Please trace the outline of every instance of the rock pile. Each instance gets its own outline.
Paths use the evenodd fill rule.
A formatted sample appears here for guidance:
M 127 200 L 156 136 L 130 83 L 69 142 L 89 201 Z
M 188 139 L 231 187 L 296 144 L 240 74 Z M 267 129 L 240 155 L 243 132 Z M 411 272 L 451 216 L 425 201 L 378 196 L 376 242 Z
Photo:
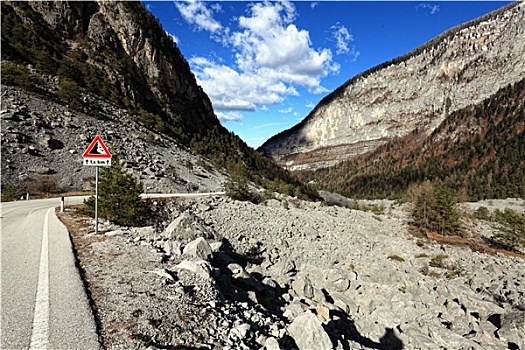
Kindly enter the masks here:
M 185 209 L 171 210 L 173 220 L 163 226 L 129 229 L 118 232 L 117 236 L 126 238 L 128 246 L 152 247 L 162 262 L 154 272 L 172 286 L 171 293 L 180 293 L 200 307 L 207 323 L 198 331 L 206 340 L 199 343 L 202 348 L 268 349 L 525 349 L 525 262 L 519 258 L 473 252 L 465 248 L 435 245 L 430 242 L 415 239 L 407 233 L 405 212 L 402 206 L 393 204 L 380 214 L 279 198 L 257 205 L 217 197 L 212 199 L 190 202 Z M 171 344 L 181 343 L 157 343 L 157 348 Z M 163 309 L 163 305 L 150 305 L 154 309 Z M 159 338 L 159 329 L 151 331 Z M 197 344 L 194 339 L 185 346 Z
M 148 191 L 170 193 L 175 192 L 220 191 L 225 176 L 214 169 L 206 160 L 195 155 L 168 136 L 158 133 L 143 126 L 124 110 L 93 96 L 84 96 L 85 105 L 87 109 L 82 112 L 71 110 L 48 98 L 2 85 L 2 109 L 0 113 L 2 124 L 1 140 L 2 148 L 2 179 L 18 186 L 28 179 L 36 180 L 39 176 L 46 175 L 56 176 L 58 187 L 66 191 L 91 189 L 90 183 L 94 176 L 94 167 L 83 166 L 83 152 L 98 133 L 113 153 L 118 153 L 125 164 L 125 169 L 143 182 Z

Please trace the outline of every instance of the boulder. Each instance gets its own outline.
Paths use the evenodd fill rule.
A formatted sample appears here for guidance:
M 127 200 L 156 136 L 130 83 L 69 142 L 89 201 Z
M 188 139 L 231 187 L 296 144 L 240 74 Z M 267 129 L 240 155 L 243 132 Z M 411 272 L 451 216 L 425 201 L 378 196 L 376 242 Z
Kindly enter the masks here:
M 299 298 L 304 298 L 313 299 L 314 295 L 314 290 L 311 282 L 309 278 L 305 276 L 302 275 L 298 275 L 294 280 L 292 283 L 292 288 L 293 290 Z
M 278 342 L 276 338 L 272 337 L 268 337 L 270 338 L 267 338 L 264 345 L 266 350 L 281 350 L 281 349 Z
M 295 318 L 291 325 L 287 328 L 290 335 L 294 340 L 299 350 L 310 350 L 314 349 L 319 350 L 331 350 L 333 347 L 332 341 L 322 326 L 321 322 L 316 315 L 311 312 L 307 311 Z
M 172 222 L 168 226 L 164 231 L 162 235 L 169 239 L 176 238 L 181 240 L 186 241 L 192 240 L 199 236 L 204 237 L 209 239 L 214 237 L 213 233 L 208 229 L 194 213 L 188 212 L 184 212 Z
M 343 292 L 347 290 L 350 286 L 350 281 L 340 270 L 336 269 L 328 269 L 325 274 L 325 287 L 329 290 L 333 290 L 339 292 Z
M 176 240 L 168 240 L 164 242 L 162 246 L 163 249 L 166 253 L 167 254 L 171 256 L 180 256 L 182 253 L 182 246 L 180 241 Z
M 206 260 L 210 258 L 212 254 L 212 249 L 207 241 L 203 237 L 199 237 L 186 245 L 183 250 L 183 254 L 188 256 L 197 257 L 201 259 Z
M 184 260 L 175 266 L 176 269 L 188 270 L 189 271 L 206 279 L 210 279 L 212 272 L 212 267 L 210 263 L 202 259 L 196 257 L 189 260 Z
M 501 326 L 497 332 L 499 338 L 509 343 L 513 343 L 521 349 L 525 349 L 525 311 L 518 311 L 505 314 L 501 318 Z

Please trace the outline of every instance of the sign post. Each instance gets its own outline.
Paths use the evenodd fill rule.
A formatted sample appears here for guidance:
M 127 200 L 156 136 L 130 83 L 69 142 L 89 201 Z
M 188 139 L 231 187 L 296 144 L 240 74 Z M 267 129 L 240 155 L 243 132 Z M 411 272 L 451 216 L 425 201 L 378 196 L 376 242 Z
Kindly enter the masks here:
M 99 135 L 97 135 L 90 144 L 83 154 L 83 164 L 86 166 L 95 166 L 96 170 L 95 175 L 95 234 L 98 234 L 98 188 L 99 166 L 111 166 L 111 154 Z

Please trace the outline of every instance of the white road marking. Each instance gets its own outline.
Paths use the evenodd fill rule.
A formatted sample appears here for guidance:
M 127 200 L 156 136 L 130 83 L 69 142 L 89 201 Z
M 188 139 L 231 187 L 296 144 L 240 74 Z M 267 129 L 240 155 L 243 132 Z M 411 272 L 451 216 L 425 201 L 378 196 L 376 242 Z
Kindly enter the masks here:
M 49 278 L 48 239 L 49 213 L 55 208 L 50 208 L 45 215 L 43 231 L 42 241 L 37 288 L 32 334 L 31 338 L 30 349 L 47 349 L 48 342 L 49 322 Z

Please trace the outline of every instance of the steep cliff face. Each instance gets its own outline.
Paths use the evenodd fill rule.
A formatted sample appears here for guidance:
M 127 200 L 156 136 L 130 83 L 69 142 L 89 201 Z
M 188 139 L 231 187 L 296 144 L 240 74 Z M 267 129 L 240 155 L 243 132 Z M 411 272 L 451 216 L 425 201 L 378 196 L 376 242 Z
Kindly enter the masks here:
M 376 67 L 353 78 L 324 99 L 319 104 L 300 124 L 269 139 L 259 150 L 291 170 L 311 170 L 327 167 L 359 154 L 363 154 L 396 137 L 404 136 L 414 131 L 424 131 L 429 134 L 452 112 L 477 103 L 496 93 L 502 87 L 522 79 L 525 74 L 525 4 L 521 1 L 474 21 L 448 31 L 421 47 L 406 55 Z
M 89 91 L 108 95 L 119 102 L 157 114 L 169 125 L 180 128 L 185 132 L 199 132 L 220 124 L 213 111 L 209 98 L 197 84 L 188 64 L 168 34 L 164 32 L 156 19 L 138 2 L 116 2 L 112 1 L 86 2 L 44 1 L 46 2 L 2 3 L 2 12 L 10 13 L 13 21 L 17 23 L 18 27 L 29 32 L 39 29 L 33 36 L 40 40 L 45 39 L 36 52 L 50 55 L 47 59 L 52 67 L 47 67 L 51 74 L 74 80 L 79 85 Z M 17 50 L 17 46 L 2 36 L 2 41 L 7 47 L 3 59 L 33 62 L 25 56 L 26 50 Z M 101 85 L 98 92 L 93 85 Z

